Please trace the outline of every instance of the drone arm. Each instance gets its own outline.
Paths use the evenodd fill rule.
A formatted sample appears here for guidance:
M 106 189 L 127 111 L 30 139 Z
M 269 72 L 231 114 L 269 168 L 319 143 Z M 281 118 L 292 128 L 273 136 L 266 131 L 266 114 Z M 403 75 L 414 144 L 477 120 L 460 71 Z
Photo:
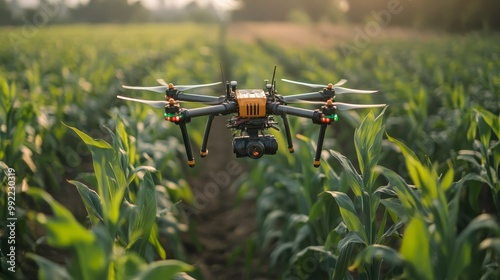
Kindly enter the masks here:
M 209 135 L 211 127 L 212 122 L 215 116 L 211 114 L 207 120 L 206 126 L 203 138 L 202 147 L 201 145 L 200 155 L 201 157 L 205 157 L 208 153 L 207 147 Z
M 233 102 L 229 102 L 231 103 L 225 103 L 217 105 L 204 107 L 200 108 L 191 109 L 187 109 L 183 111 L 183 115 L 188 119 L 195 117 L 210 115 L 228 114 L 233 113 L 237 111 L 237 105 Z
M 200 102 L 218 104 L 219 102 L 220 97 L 208 96 L 193 94 L 187 94 L 179 93 L 180 94 L 177 94 L 176 98 L 181 101 L 196 102 Z
M 315 123 L 320 123 L 321 114 L 319 111 L 315 111 L 306 109 L 291 107 L 284 105 L 283 105 L 272 103 L 268 105 L 268 111 L 269 111 L 276 115 L 281 115 L 285 114 L 292 115 L 300 117 L 312 119 L 314 124 Z
M 316 152 L 314 160 L 314 167 L 316 167 L 316 168 L 320 166 L 320 161 L 324 139 L 327 126 L 327 124 L 321 124 L 320 129 L 319 136 L 318 138 Z

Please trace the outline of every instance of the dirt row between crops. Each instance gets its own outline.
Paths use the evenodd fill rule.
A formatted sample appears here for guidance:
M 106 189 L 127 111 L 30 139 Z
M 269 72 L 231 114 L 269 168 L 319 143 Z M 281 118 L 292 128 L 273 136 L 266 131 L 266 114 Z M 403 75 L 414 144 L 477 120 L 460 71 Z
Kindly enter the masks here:
M 188 239 L 186 245 L 189 256 L 189 262 L 199 268 L 205 280 L 220 279 L 245 279 L 246 243 L 256 231 L 255 219 L 256 203 L 255 199 L 247 199 L 237 204 L 236 191 L 238 186 L 233 186 L 237 178 L 244 173 L 244 166 L 234 156 L 232 152 L 231 132 L 225 127 L 227 116 L 218 116 L 213 123 L 208 148 L 209 153 L 206 158 L 198 159 L 196 163 L 200 170 L 196 177 L 188 178 L 195 197 L 199 201 L 194 205 L 198 205 L 189 217 L 195 224 L 195 229 L 201 250 L 196 250 L 196 244 Z M 252 279 L 266 279 L 261 271 L 260 276 L 255 273 L 262 268 L 258 257 L 254 257 Z M 225 179 L 229 178 L 229 182 Z M 219 186 L 218 190 L 215 186 Z
M 259 40 L 267 40 L 284 46 L 299 47 L 312 47 L 326 49 L 343 44 L 352 44 L 358 40 L 362 45 L 376 40 L 391 38 L 392 39 L 427 39 L 438 38 L 439 34 L 428 30 L 424 32 L 406 28 L 385 26 L 380 24 L 360 25 L 318 23 L 309 25 L 288 23 L 272 22 L 237 22 L 229 24 L 229 39 L 249 43 L 253 43 Z M 373 28 L 378 26 L 380 28 Z

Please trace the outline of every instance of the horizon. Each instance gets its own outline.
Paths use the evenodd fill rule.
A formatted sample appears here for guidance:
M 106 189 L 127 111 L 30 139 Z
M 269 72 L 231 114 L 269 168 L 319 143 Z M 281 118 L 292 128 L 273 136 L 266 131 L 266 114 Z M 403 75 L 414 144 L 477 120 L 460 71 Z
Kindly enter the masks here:
M 212 1 L 208 0 L 168 0 L 164 2 L 168 6 L 181 7 L 191 2 L 197 2 L 200 4 L 205 4 Z M 38 6 L 41 0 L 17 0 L 19 4 L 22 8 L 33 8 Z M 138 0 L 146 9 L 154 9 L 158 7 L 159 0 Z M 68 7 L 74 7 L 80 4 L 84 4 L 89 2 L 91 0 L 65 0 Z M 63 0 L 49 0 L 49 2 L 58 2 Z M 13 0 L 7 0 L 7 3 L 9 3 Z

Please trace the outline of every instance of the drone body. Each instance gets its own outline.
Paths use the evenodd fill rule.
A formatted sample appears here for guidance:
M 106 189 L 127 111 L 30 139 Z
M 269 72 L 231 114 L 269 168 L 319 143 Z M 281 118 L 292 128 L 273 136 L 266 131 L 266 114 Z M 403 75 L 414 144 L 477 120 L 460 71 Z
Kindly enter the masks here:
M 363 105 L 335 102 L 335 94 L 353 93 L 364 94 L 369 94 L 377 92 L 338 87 L 347 81 L 343 80 L 334 85 L 330 84 L 324 85 L 303 83 L 283 79 L 283 81 L 302 85 L 314 88 L 323 88 L 319 91 L 287 96 L 283 96 L 277 93 L 274 78 L 270 84 L 266 79 L 265 89 L 237 89 L 237 81 L 226 82 L 225 95 L 219 97 L 191 94 L 184 94 L 183 92 L 191 89 L 221 84 L 220 82 L 216 83 L 187 86 L 177 86 L 165 83 L 162 79 L 156 80 L 163 86 L 147 87 L 138 87 L 122 86 L 129 89 L 147 90 L 165 94 L 165 101 L 153 101 L 117 96 L 121 99 L 138 102 L 165 109 L 165 120 L 179 125 L 186 151 L 188 165 L 193 167 L 195 163 L 186 125 L 193 117 L 208 116 L 200 153 L 201 158 L 208 155 L 207 146 L 212 122 L 215 116 L 232 114 L 227 126 L 234 131 L 233 138 L 233 151 L 237 157 L 249 157 L 255 159 L 261 158 L 265 154 L 271 155 L 276 154 L 279 146 L 273 134 L 265 134 L 266 130 L 270 128 L 279 130 L 273 116 L 280 116 L 284 124 L 289 153 L 294 153 L 293 144 L 287 114 L 311 119 L 314 124 L 320 125 L 320 129 L 316 153 L 314 160 L 314 166 L 319 167 L 324 137 L 327 126 L 338 120 L 337 110 L 347 110 L 361 108 L 382 107 L 386 104 L 367 104 Z M 211 106 L 192 109 L 181 108 L 179 102 L 183 101 L 207 103 Z M 313 110 L 287 106 L 290 103 L 310 103 L 323 105 L 319 109 Z

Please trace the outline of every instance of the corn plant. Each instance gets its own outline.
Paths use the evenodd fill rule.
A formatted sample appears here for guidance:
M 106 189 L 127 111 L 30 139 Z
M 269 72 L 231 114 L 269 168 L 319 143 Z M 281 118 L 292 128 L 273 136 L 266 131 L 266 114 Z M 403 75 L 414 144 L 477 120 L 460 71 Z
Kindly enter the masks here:
M 379 261 L 384 261 L 390 264 L 404 269 L 402 276 L 406 278 L 417 279 L 464 279 L 477 278 L 481 275 L 499 274 L 497 270 L 488 269 L 497 265 L 496 257 L 486 256 L 485 248 L 492 247 L 491 243 L 480 243 L 489 236 L 497 239 L 500 232 L 500 227 L 492 216 L 485 214 L 479 216 L 474 219 L 462 230 L 457 228 L 457 221 L 459 217 L 459 201 L 462 190 L 473 176 L 466 176 L 454 184 L 454 171 L 451 165 L 445 175 L 439 175 L 435 167 L 422 164 L 413 151 L 397 140 L 389 137 L 389 140 L 399 147 L 404 156 L 407 169 L 414 186 L 410 186 L 394 171 L 378 166 L 379 171 L 389 182 L 388 188 L 397 194 L 398 202 L 388 205 L 389 209 L 404 220 L 406 225 L 399 250 L 387 246 L 373 245 L 367 247 L 357 255 L 355 262 L 350 266 L 350 270 L 358 270 L 368 263 Z
M 103 223 L 86 230 L 73 216 L 70 212 L 43 190 L 33 188 L 28 191 L 31 196 L 45 201 L 51 208 L 53 214 L 49 216 L 40 213 L 36 214 L 36 220 L 44 226 L 47 235 L 46 241 L 50 246 L 72 250 L 73 256 L 66 266 L 54 262 L 33 253 L 28 254 L 39 266 L 38 279 L 171 279 L 178 273 L 192 270 L 192 267 L 180 261 L 174 260 L 162 260 L 148 263 L 134 251 L 118 249 L 113 237 L 109 235 L 109 231 Z M 97 206 L 99 202 L 95 201 L 93 206 Z M 95 209 L 96 215 L 100 211 Z M 141 239 L 145 236 L 136 236 Z
M 471 125 L 468 132 L 467 137 L 470 141 L 473 141 L 473 150 L 463 150 L 459 151 L 458 159 L 470 163 L 472 171 L 468 176 L 472 176 L 474 180 L 487 186 L 491 191 L 492 199 L 496 209 L 496 215 L 500 218 L 500 182 L 498 173 L 500 164 L 500 143 L 498 140 L 500 137 L 500 115 L 496 116 L 492 113 L 480 107 L 473 109 Z M 482 188 L 479 187 L 474 189 L 470 190 L 470 201 L 477 209 L 477 198 Z M 475 139 L 478 132 L 479 134 L 479 139 Z
M 164 273 L 172 277 L 178 272 L 191 270 L 191 267 L 179 261 L 167 261 L 153 262 L 156 257 L 166 259 L 165 251 L 158 239 L 157 219 L 162 218 L 157 215 L 157 191 L 151 172 L 156 172 L 153 168 L 146 166 L 133 167 L 134 158 L 127 155 L 135 155 L 135 143 L 131 142 L 122 122 L 117 121 L 117 135 L 110 131 L 113 142 L 113 146 L 100 139 L 93 139 L 88 135 L 74 127 L 70 127 L 87 145 L 92 154 L 96 186 L 96 191 L 79 181 L 70 181 L 78 190 L 86 208 L 92 228 L 88 230 L 79 224 L 66 209 L 56 202 L 47 194 L 40 191 L 32 191 L 33 195 L 44 199 L 52 208 L 55 217 L 46 217 L 40 214 L 36 219 L 47 229 L 47 244 L 60 248 L 69 248 L 75 251 L 75 258 L 68 269 L 36 255 L 31 257 L 40 265 L 40 278 L 47 278 L 56 273 L 64 278 L 71 276 L 78 279 L 119 279 L 133 277 L 152 279 Z M 89 257 L 93 261 L 86 261 Z

